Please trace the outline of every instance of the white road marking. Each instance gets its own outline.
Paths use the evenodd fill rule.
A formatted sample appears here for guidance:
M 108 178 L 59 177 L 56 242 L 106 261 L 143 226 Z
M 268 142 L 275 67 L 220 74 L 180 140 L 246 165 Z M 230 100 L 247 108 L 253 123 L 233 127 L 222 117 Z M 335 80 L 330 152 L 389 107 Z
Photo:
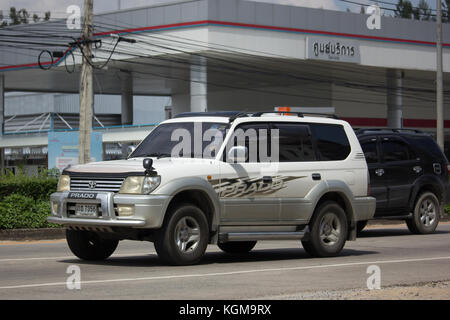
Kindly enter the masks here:
M 220 276 L 237 275 L 255 273 L 268 272 L 291 271 L 311 269 L 315 269 L 352 266 L 363 265 L 381 264 L 417 262 L 441 260 L 449 260 L 450 256 L 446 256 L 442 257 L 435 257 L 397 260 L 385 260 L 361 262 L 343 263 L 339 264 L 317 265 L 297 267 L 276 268 L 264 269 L 259 269 L 245 270 L 226 272 L 195 274 L 175 275 L 133 278 L 111 279 L 101 280 L 81 281 L 81 285 L 91 284 L 108 283 L 121 282 L 144 281 L 163 280 L 187 278 L 203 277 Z M 27 284 L 22 285 L 8 286 L 0 287 L 0 289 L 14 289 L 38 287 L 59 286 L 65 286 L 67 282 L 55 282 L 53 283 Z

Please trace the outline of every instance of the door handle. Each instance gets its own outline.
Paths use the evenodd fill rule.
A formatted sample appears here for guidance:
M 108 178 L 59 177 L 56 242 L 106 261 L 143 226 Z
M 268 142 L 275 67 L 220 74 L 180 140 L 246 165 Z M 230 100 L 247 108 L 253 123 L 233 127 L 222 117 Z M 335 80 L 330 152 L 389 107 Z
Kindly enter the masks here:
M 264 183 L 268 184 L 273 182 L 272 177 L 270 176 L 263 176 L 262 181 Z
M 321 176 L 320 173 L 313 173 L 312 175 L 312 179 L 315 180 L 321 180 Z
M 422 167 L 418 166 L 414 166 L 413 169 L 414 172 L 416 173 L 420 173 L 422 171 Z
M 384 169 L 377 169 L 376 168 L 375 173 L 377 176 L 381 176 L 384 175 L 385 172 Z

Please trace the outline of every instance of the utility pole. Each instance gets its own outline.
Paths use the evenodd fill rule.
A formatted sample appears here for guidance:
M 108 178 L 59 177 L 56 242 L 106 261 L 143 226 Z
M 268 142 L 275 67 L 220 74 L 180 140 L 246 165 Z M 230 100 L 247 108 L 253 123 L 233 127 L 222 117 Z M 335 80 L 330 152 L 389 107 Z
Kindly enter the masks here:
M 78 161 L 81 165 L 90 161 L 90 146 L 92 126 L 92 118 L 94 97 L 93 84 L 92 50 L 91 42 L 93 31 L 93 0 L 84 0 L 84 13 L 83 36 L 82 43 L 83 57 L 80 84 L 80 110 L 79 133 L 79 144 Z
M 436 115 L 437 125 L 436 129 L 437 133 L 437 142 L 442 151 L 444 148 L 444 121 L 443 98 L 443 69 L 442 46 L 442 7 L 441 0 L 437 0 L 436 8 L 437 10 L 436 18 L 437 26 L 437 37 L 436 41 L 437 57 L 437 61 L 436 65 L 437 69 L 436 78 L 436 109 L 437 113 Z
M 4 114 L 5 106 L 4 108 L 5 102 L 5 97 L 4 93 L 5 83 L 5 78 L 4 74 L 0 73 L 0 137 L 2 137 L 4 133 Z M 4 148 L 0 148 L 0 175 L 4 174 L 5 173 L 4 168 L 5 164 L 4 161 L 5 161 L 4 156 Z

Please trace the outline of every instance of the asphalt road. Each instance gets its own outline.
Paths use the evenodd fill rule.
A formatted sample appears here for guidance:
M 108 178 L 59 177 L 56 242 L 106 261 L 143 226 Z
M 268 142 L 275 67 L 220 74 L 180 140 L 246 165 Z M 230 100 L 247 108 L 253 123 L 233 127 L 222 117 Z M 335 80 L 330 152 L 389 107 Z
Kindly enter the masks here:
M 274 241 L 260 242 L 250 254 L 242 256 L 231 256 L 221 252 L 216 246 L 210 246 L 205 257 L 200 265 L 183 267 L 170 267 L 161 264 L 151 243 L 128 241 L 121 242 L 115 254 L 103 262 L 83 262 L 71 254 L 64 241 L 16 242 L 0 242 L 0 299 L 250 299 L 286 297 L 293 297 L 315 292 L 367 288 L 367 266 L 378 265 L 381 271 L 381 287 L 450 280 L 450 223 L 439 225 L 436 233 L 431 235 L 411 235 L 403 225 L 385 226 L 371 226 L 357 241 L 347 242 L 341 256 L 335 258 L 317 259 L 310 258 L 296 241 Z M 81 289 L 67 289 L 66 282 L 71 275 L 66 272 L 73 265 L 80 267 Z

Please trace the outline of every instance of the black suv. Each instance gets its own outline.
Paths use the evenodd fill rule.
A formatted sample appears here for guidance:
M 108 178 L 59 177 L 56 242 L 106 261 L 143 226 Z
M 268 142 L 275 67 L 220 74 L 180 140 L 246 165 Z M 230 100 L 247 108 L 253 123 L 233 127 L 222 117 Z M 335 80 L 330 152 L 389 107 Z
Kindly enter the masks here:
M 448 160 L 430 135 L 417 130 L 401 129 L 355 129 L 356 133 L 365 155 L 370 176 L 370 195 L 376 198 L 376 211 L 374 219 L 398 219 L 405 220 L 410 231 L 417 234 L 425 234 L 434 232 L 438 224 L 442 210 L 449 199 L 449 169 Z M 359 221 L 357 230 L 361 231 L 368 221 Z

